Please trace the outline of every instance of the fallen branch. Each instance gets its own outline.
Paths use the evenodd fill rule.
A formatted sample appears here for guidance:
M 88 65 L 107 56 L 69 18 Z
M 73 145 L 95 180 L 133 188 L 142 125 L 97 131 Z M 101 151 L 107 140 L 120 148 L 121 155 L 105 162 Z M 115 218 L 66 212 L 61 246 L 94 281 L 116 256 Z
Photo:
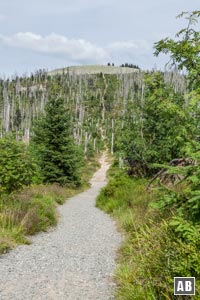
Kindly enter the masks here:
M 153 182 L 159 177 L 163 174 L 165 173 L 166 177 L 164 178 L 171 176 L 170 181 L 174 183 L 178 177 L 179 181 L 183 182 L 182 181 L 188 177 L 186 176 L 182 178 L 181 178 L 180 174 L 176 174 L 177 178 L 174 178 L 174 175 L 170 174 L 167 173 L 167 168 L 163 168 L 157 173 L 155 175 L 148 184 L 146 188 L 146 190 L 148 190 Z M 181 158 L 178 158 L 171 160 L 168 165 L 169 166 L 175 166 L 182 167 L 190 165 L 194 165 L 197 163 L 194 160 L 190 159 Z M 163 179 L 162 181 L 164 181 Z

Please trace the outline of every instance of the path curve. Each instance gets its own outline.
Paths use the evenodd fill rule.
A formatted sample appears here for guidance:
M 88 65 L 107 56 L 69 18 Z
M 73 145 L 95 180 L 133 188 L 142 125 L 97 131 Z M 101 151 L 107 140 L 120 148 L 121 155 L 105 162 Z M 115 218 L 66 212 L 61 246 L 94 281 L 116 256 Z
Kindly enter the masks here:
M 107 215 L 95 207 L 95 199 L 102 187 L 106 185 L 106 175 L 109 165 L 106 161 L 106 156 L 104 153 L 100 161 L 102 166 L 94 175 L 91 181 L 91 188 L 84 192 L 68 200 L 64 205 L 59 207 L 60 220 L 58 226 L 46 233 L 41 233 L 31 238 L 33 242 L 30 246 L 25 245 L 19 246 L 11 252 L 4 255 L 0 256 L 0 300 L 106 300 L 114 299 L 114 291 L 115 285 L 112 280 L 112 276 L 115 266 L 115 255 L 121 241 L 121 236 L 117 231 L 114 221 Z

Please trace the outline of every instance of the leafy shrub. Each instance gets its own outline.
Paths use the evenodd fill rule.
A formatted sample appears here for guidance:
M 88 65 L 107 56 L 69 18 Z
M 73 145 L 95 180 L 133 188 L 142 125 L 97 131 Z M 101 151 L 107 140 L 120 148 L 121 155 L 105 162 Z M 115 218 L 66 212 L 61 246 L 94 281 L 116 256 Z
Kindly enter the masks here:
M 115 179 L 111 180 L 107 186 L 106 187 L 102 189 L 101 193 L 97 199 L 96 203 L 97 207 L 103 208 L 108 212 L 113 212 L 115 209 L 125 207 L 127 206 L 127 202 L 131 201 L 129 198 L 131 186 L 131 180 L 128 176 L 124 175 L 118 175 Z
M 145 190 L 148 181 L 141 179 L 131 179 L 125 175 L 121 174 L 111 179 L 110 183 L 102 190 L 100 195 L 97 200 L 97 206 L 116 217 L 119 224 L 127 234 L 125 241 L 121 247 L 119 259 L 120 264 L 116 272 L 116 279 L 118 283 L 118 287 L 116 297 L 120 300 L 139 300 L 143 299 L 152 300 L 170 300 L 175 299 L 183 300 L 184 297 L 173 296 L 173 277 L 178 276 L 183 276 L 196 277 L 196 292 L 199 293 L 200 257 L 200 250 L 199 227 L 190 221 L 175 215 L 173 204 L 176 206 L 176 197 L 170 199 L 166 197 L 167 191 L 155 189 L 150 191 Z M 167 199 L 163 207 L 163 199 Z M 171 195 L 176 195 L 174 191 Z M 165 208 L 166 202 L 168 206 Z
M 10 137 L 0 139 L 0 191 L 9 193 L 13 191 L 21 188 L 25 185 L 29 185 L 32 181 L 34 175 L 36 171 L 36 166 L 33 160 L 27 150 L 25 145 L 21 142 L 16 141 Z

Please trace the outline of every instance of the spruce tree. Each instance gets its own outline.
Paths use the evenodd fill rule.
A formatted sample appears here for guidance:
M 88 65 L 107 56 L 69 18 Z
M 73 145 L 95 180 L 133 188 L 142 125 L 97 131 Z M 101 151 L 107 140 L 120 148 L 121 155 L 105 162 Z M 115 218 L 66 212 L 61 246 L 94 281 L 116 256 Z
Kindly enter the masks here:
M 34 135 L 33 139 L 36 149 L 38 149 L 39 159 L 41 167 L 41 171 L 43 175 L 43 179 L 45 183 L 51 183 L 56 182 L 62 185 L 73 183 L 76 185 L 80 184 L 80 168 L 82 164 L 82 153 L 72 138 L 70 117 L 69 113 L 65 107 L 63 99 L 60 97 L 52 96 L 46 105 L 45 110 L 45 114 L 37 123 L 34 128 Z
M 35 162 L 31 154 L 27 149 L 26 145 L 23 143 L 15 140 L 15 138 L 11 135 L 7 135 L 0 139 L 0 193 L 4 192 L 6 193 L 10 193 L 17 190 L 21 189 L 25 186 L 30 185 L 34 181 L 34 177 L 37 176 L 37 170 Z

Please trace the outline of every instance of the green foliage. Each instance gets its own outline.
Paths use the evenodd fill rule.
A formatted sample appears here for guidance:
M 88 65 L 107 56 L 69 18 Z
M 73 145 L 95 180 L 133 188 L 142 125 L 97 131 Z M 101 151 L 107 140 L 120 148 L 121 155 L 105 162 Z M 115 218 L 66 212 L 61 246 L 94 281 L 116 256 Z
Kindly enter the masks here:
M 131 184 L 131 180 L 129 177 L 122 174 L 119 174 L 116 178 L 110 181 L 109 183 L 106 187 L 102 189 L 101 193 L 97 199 L 96 203 L 97 207 L 102 208 L 103 207 L 106 212 L 113 212 L 113 210 L 127 206 L 127 202 L 131 201 L 130 200 L 129 198 L 131 194 L 130 190 Z M 107 201 L 108 199 L 109 197 L 109 201 Z
M 185 179 L 178 185 L 170 189 L 162 185 L 163 195 L 153 204 L 159 209 L 166 214 L 169 214 L 169 210 L 174 215 L 172 223 L 174 229 L 178 236 L 186 240 L 192 240 L 198 236 L 200 236 L 200 230 L 199 226 L 200 222 L 200 188 L 199 184 L 200 180 L 199 151 L 192 154 L 191 161 L 193 164 L 186 167 L 181 167 L 177 168 L 171 167 L 168 172 L 175 174 L 183 174 Z
M 188 26 L 180 31 L 174 40 L 167 38 L 155 44 L 155 56 L 162 52 L 170 55 L 173 64 L 180 70 L 186 70 L 186 76 L 182 76 L 175 72 L 160 72 L 125 74 L 77 76 L 66 74 L 51 76 L 42 72 L 28 78 L 19 78 L 14 81 L 0 81 L 0 104 L 8 102 L 15 116 L 8 125 L 5 119 L 0 120 L 4 133 L 7 125 L 19 137 L 31 119 L 38 118 L 38 112 L 47 103 L 44 116 L 34 127 L 34 142 L 28 150 L 40 166 L 37 172 L 23 179 L 23 175 L 30 171 L 29 165 L 18 181 L 18 174 L 26 163 L 15 151 L 8 152 L 2 147 L 3 160 L 0 169 L 2 173 L 2 190 L 9 192 L 31 182 L 57 182 L 57 186 L 72 183 L 79 185 L 81 170 L 89 176 L 94 169 L 93 163 L 80 169 L 82 157 L 80 148 L 84 149 L 85 157 L 90 158 L 102 148 L 105 141 L 109 147 L 114 141 L 114 151 L 118 153 L 121 165 L 130 174 L 141 178 L 133 180 L 120 171 L 103 190 L 97 200 L 97 206 L 112 214 L 116 218 L 126 234 L 127 239 L 121 250 L 120 267 L 116 275 L 119 286 L 117 297 L 122 300 L 132 299 L 163 300 L 175 299 L 182 300 L 182 297 L 173 296 L 173 276 L 195 276 L 197 280 L 197 294 L 199 290 L 200 260 L 199 254 L 200 244 L 200 191 L 200 162 L 199 155 L 200 125 L 199 121 L 200 81 L 199 73 L 200 65 L 199 50 L 200 34 L 194 27 L 200 11 L 180 14 L 188 19 Z M 33 233 L 39 230 L 45 230 L 50 225 L 56 223 L 55 202 L 62 203 L 64 198 L 58 193 L 54 194 L 54 201 L 50 195 L 44 195 L 38 192 L 31 197 L 31 201 L 23 200 L 11 201 L 14 206 L 11 210 L 8 201 L 4 201 L 5 208 L 0 211 L 0 230 L 0 247 L 6 249 L 14 243 L 24 242 L 24 233 Z M 144 190 L 148 182 L 140 177 L 152 176 L 162 166 L 171 174 L 185 175 L 185 179 L 179 186 L 167 187 L 159 186 L 150 191 Z M 193 160 L 195 165 L 182 168 L 166 167 L 171 159 L 190 156 Z M 110 177 L 117 172 L 116 167 L 110 171 Z M 20 170 L 14 173 L 15 164 Z M 34 87 L 33 92 L 29 92 L 30 87 Z M 14 92 L 20 89 L 20 95 Z M 75 145 L 72 134 L 76 141 Z
M 110 182 L 107 187 L 102 190 L 100 195 L 97 200 L 97 206 L 110 213 L 116 218 L 120 226 L 126 234 L 126 238 L 120 251 L 119 260 L 120 265 L 116 271 L 116 279 L 118 283 L 118 288 L 116 294 L 116 298 L 120 300 L 138 300 L 143 299 L 154 300 L 181 300 L 185 298 L 173 296 L 173 277 L 180 276 L 196 277 L 196 295 L 200 290 L 200 283 L 198 279 L 200 274 L 200 250 L 199 227 L 184 219 L 179 216 L 176 216 L 176 212 L 172 208 L 166 212 L 160 211 L 160 207 L 152 208 L 152 202 L 160 203 L 160 200 L 166 195 L 166 191 L 160 190 L 146 191 L 147 180 L 135 179 L 131 179 L 115 169 L 116 175 Z
M 166 85 L 164 82 L 161 74 L 155 73 L 152 77 L 148 76 L 146 80 L 146 84 L 147 86 L 145 94 L 145 99 L 143 117 L 144 118 L 143 125 L 143 133 L 147 150 L 147 159 L 150 163 L 159 162 L 165 162 L 170 161 L 172 158 L 181 156 L 181 150 L 184 144 L 189 139 L 189 134 L 187 127 L 188 117 L 182 106 L 183 100 L 181 96 L 176 94 L 171 87 Z
M 53 96 L 46 105 L 45 114 L 37 123 L 34 128 L 34 134 L 33 138 L 34 144 L 38 152 L 44 182 L 48 183 L 52 183 L 56 182 L 62 185 L 70 183 L 74 183 L 75 185 L 80 184 L 80 168 L 82 164 L 82 154 L 80 149 L 75 143 L 71 135 L 72 127 L 71 129 L 70 117 L 69 112 L 65 109 L 63 99 L 59 97 Z
M 25 185 L 29 185 L 31 184 L 36 173 L 36 165 L 30 154 L 27 149 L 26 145 L 13 139 L 12 137 L 6 137 L 0 140 L 0 192 L 7 192 L 9 193 L 15 190 L 21 189 Z
M 118 148 L 123 151 L 123 155 L 128 163 L 130 173 L 136 174 L 140 176 L 153 174 L 155 170 L 153 166 L 154 163 L 166 163 L 176 157 L 179 157 L 184 154 L 183 148 L 186 142 L 190 141 L 192 137 L 191 130 L 191 126 L 188 125 L 190 118 L 189 114 L 183 106 L 183 97 L 181 94 L 175 93 L 172 87 L 164 82 L 163 74 L 157 72 L 153 74 L 146 75 L 145 80 L 145 84 L 144 103 L 136 103 L 135 116 L 134 120 L 127 119 L 123 130 L 123 134 L 119 140 Z
M 190 115 L 188 121 L 194 140 L 183 144 L 182 148 L 185 150 L 185 154 L 193 159 L 195 165 L 185 168 L 186 172 L 187 184 L 182 186 L 182 189 L 175 189 L 172 191 L 165 191 L 164 195 L 159 199 L 158 204 L 159 208 L 166 213 L 170 210 L 175 215 L 169 223 L 178 237 L 181 238 L 184 243 L 192 242 L 198 250 L 199 245 L 200 227 L 199 229 L 200 217 L 200 199 L 199 182 L 200 178 L 199 155 L 199 85 L 200 81 L 199 72 L 200 64 L 199 49 L 200 35 L 199 31 L 195 31 L 194 26 L 197 22 L 200 15 L 200 11 L 194 11 L 190 13 L 182 13 L 179 17 L 185 17 L 188 21 L 188 26 L 177 33 L 177 39 L 175 40 L 167 38 L 156 43 L 155 46 L 155 54 L 158 55 L 161 53 L 169 53 L 173 64 L 177 65 L 180 70 L 186 68 L 189 85 L 189 94 L 187 95 L 189 102 L 187 110 Z M 177 170 L 173 169 L 175 174 L 180 174 Z
M 185 68 L 189 72 L 190 86 L 199 87 L 200 79 L 199 69 L 200 69 L 199 45 L 200 41 L 200 32 L 195 30 L 194 26 L 197 22 L 200 15 L 200 11 L 195 11 L 191 12 L 184 12 L 177 17 L 185 17 L 188 21 L 188 26 L 177 33 L 176 38 L 178 38 L 174 40 L 170 38 L 166 38 L 155 43 L 155 54 L 157 57 L 160 53 L 169 54 L 172 62 L 172 65 L 176 65 L 181 70 Z

